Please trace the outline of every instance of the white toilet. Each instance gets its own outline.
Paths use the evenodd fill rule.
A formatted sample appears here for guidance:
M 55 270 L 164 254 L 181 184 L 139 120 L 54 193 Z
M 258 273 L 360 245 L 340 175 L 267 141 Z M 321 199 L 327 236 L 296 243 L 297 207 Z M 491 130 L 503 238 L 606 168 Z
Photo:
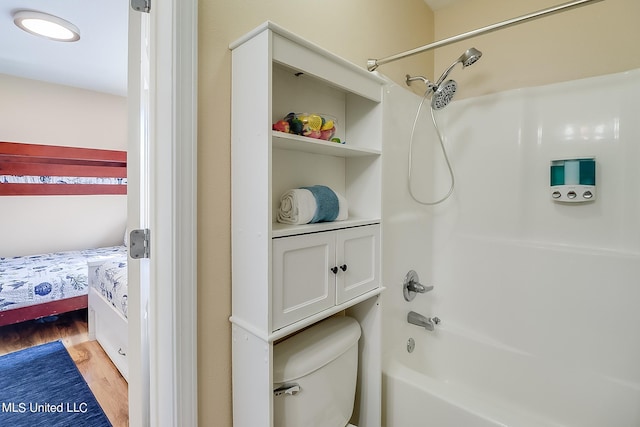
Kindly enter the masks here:
M 297 334 L 290 338 L 274 345 L 274 370 L 273 374 L 274 388 L 274 407 L 275 427 L 354 427 L 348 423 L 352 415 L 355 396 L 358 360 L 358 341 L 362 332 L 358 322 L 349 317 L 332 317 Z

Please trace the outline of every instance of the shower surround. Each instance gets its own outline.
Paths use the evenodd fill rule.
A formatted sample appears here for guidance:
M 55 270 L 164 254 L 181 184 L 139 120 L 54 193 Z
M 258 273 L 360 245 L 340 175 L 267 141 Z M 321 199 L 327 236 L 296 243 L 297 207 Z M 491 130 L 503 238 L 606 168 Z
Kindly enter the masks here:
M 640 128 L 640 69 L 628 72 L 539 87 L 514 90 L 455 102 L 436 114 L 456 176 L 455 192 L 448 200 L 434 207 L 419 206 L 408 194 L 406 175 L 410 130 L 420 97 L 392 83 L 385 93 L 383 278 L 388 290 L 383 294 L 385 416 L 382 425 L 483 426 L 637 427 L 640 423 Z M 412 189 L 421 200 L 438 200 L 449 188 L 449 176 L 426 108 L 414 139 Z M 549 189 L 550 162 L 554 159 L 596 157 L 598 199 L 589 203 L 565 204 L 552 201 Z M 410 268 L 417 271 L 423 284 L 435 285 L 434 290 L 405 303 L 400 285 Z M 433 333 L 405 322 L 411 309 L 428 317 L 437 316 L 443 321 Z M 407 339 L 414 338 L 416 349 L 407 354 Z

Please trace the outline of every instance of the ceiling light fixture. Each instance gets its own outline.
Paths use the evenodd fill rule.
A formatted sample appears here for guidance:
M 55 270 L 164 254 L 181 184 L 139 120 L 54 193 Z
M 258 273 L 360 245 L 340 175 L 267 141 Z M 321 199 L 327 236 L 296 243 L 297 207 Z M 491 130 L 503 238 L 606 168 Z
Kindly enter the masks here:
M 73 42 L 80 39 L 80 31 L 76 26 L 61 18 L 41 12 L 25 10 L 21 10 L 13 14 L 14 23 L 23 30 L 29 33 L 57 41 Z

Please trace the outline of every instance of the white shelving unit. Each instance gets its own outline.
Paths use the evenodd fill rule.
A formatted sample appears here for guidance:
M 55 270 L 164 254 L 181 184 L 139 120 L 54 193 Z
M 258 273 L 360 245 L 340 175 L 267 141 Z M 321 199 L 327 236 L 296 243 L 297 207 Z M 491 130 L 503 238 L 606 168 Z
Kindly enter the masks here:
M 310 43 L 268 21 L 232 44 L 232 240 L 232 263 L 233 289 L 232 298 L 234 427 L 273 427 L 273 346 L 275 342 L 328 317 L 342 312 L 358 320 L 363 331 L 359 344 L 359 366 L 356 405 L 351 423 L 358 426 L 375 427 L 381 424 L 380 311 L 378 297 L 383 288 L 380 281 L 382 122 L 382 91 L 385 80 Z M 349 205 L 349 220 L 292 226 L 275 223 L 280 196 L 287 190 L 315 184 L 327 185 L 345 197 Z M 346 143 L 340 144 L 270 130 L 271 125 L 290 112 L 325 113 L 337 118 L 337 136 Z

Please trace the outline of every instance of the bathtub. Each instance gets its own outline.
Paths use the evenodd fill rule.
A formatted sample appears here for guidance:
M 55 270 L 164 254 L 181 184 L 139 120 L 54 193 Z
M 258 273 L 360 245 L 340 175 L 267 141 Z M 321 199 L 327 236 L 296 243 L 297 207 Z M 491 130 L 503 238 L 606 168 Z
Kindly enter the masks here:
M 383 370 L 383 426 L 392 427 L 631 427 L 640 427 L 640 385 L 609 377 L 574 366 L 562 366 L 531 356 L 443 322 L 433 333 L 413 325 L 403 325 L 393 339 L 395 343 L 391 354 L 386 355 Z M 406 343 L 410 337 L 415 340 L 415 349 L 409 354 Z
M 638 113 L 640 98 L 628 95 L 640 91 L 640 69 L 617 74 L 497 93 L 453 102 L 437 115 L 456 176 L 456 188 L 452 197 L 440 205 L 427 208 L 416 204 L 408 194 L 406 168 L 412 123 L 420 98 L 394 85 L 385 90 L 383 181 L 383 281 L 387 289 L 382 297 L 383 357 L 383 424 L 387 427 L 640 427 L 640 287 L 637 282 L 640 275 L 640 200 L 636 189 L 640 173 L 634 163 L 640 156 Z M 580 153 L 597 156 L 600 171 L 598 200 L 587 204 L 558 204 L 548 194 L 549 160 Z M 427 201 L 447 191 L 450 180 L 427 112 L 416 131 L 415 171 L 415 187 Z M 401 284 L 408 270 L 417 270 L 423 284 L 436 286 L 434 290 L 407 303 L 402 296 Z M 443 320 L 434 333 L 405 322 L 410 309 L 427 316 L 437 315 Z M 415 339 L 415 351 L 407 353 L 407 339 Z M 606 97 L 609 103 L 591 102 Z

